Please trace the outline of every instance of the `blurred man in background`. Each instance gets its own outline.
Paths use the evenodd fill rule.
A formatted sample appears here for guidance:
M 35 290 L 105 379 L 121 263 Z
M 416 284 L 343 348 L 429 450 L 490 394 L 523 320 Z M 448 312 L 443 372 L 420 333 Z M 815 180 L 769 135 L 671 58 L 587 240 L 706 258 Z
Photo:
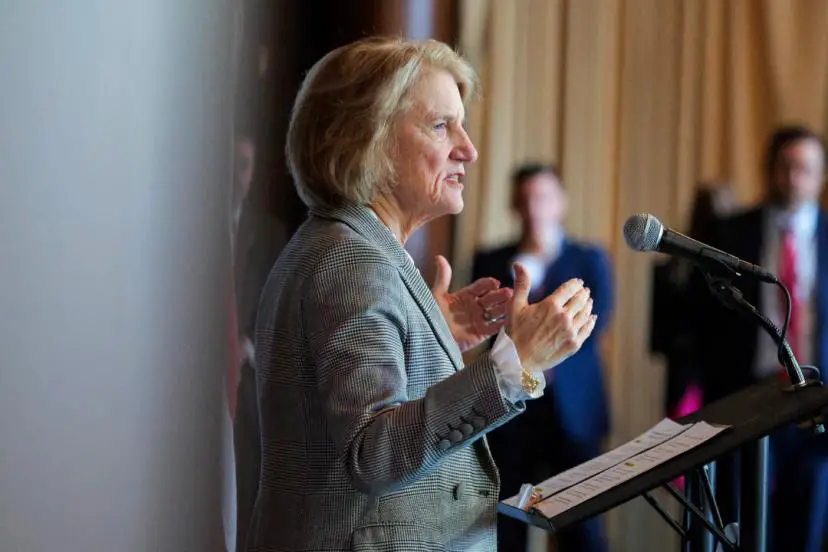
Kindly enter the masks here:
M 695 273 L 694 262 L 681 257 L 669 256 L 654 266 L 651 306 L 650 339 L 650 348 L 653 353 L 663 355 L 666 367 L 665 412 L 668 417 L 678 419 L 699 409 L 704 404 L 700 372 L 702 364 L 698 353 L 702 348 L 693 318 L 679 313 L 692 311 L 697 303 L 692 284 Z M 704 243 L 709 243 L 711 230 L 715 228 L 718 222 L 733 212 L 736 206 L 732 186 L 729 182 L 707 182 L 700 184 L 696 191 L 690 214 L 690 222 L 687 232 L 688 236 Z
M 564 231 L 563 221 L 567 211 L 567 196 L 556 167 L 549 164 L 527 164 L 518 168 L 513 176 L 513 209 L 520 219 L 522 232 L 518 242 L 492 251 L 480 252 L 474 257 L 473 278 L 494 277 L 505 286 L 513 285 L 512 263 L 520 262 L 530 271 L 532 286 L 530 301 L 541 300 L 570 278 L 580 278 L 591 291 L 598 320 L 593 339 L 588 340 L 579 352 L 558 366 L 551 377 L 545 395 L 530 405 L 522 417 L 492 432 L 489 437 L 490 446 L 501 474 L 501 497 L 506 498 L 517 494 L 521 484 L 538 482 L 597 456 L 603 440 L 609 432 L 609 411 L 603 376 L 599 335 L 607 328 L 613 304 L 613 278 L 608 255 L 598 247 L 568 239 Z M 555 533 L 559 551 L 599 552 L 607 549 L 600 520 L 594 519 L 573 528 Z M 498 528 L 499 550 L 513 552 L 526 551 L 527 540 L 526 524 L 501 516 Z
M 776 130 L 769 138 L 765 159 L 766 197 L 758 206 L 723 220 L 710 238 L 713 246 L 771 270 L 789 290 L 792 297 L 791 318 L 787 339 L 801 365 L 815 364 L 824 370 L 828 364 L 828 216 L 819 205 L 825 174 L 825 147 L 819 135 L 804 126 L 786 126 Z M 772 550 L 819 550 L 828 509 L 828 456 L 824 439 L 816 439 L 807 431 L 790 426 L 771 436 L 771 489 L 773 502 L 771 536 Z M 700 302 L 707 305 L 696 322 L 702 337 L 704 357 L 702 377 L 705 403 L 713 402 L 766 378 L 779 377 L 783 369 L 777 358 L 777 348 L 770 337 L 758 326 L 716 303 L 706 289 L 699 289 Z M 778 288 L 747 278 L 739 280 L 738 286 L 747 300 L 779 327 L 783 326 L 786 303 Z M 726 523 L 735 520 L 738 472 L 733 462 L 720 462 L 720 503 Z

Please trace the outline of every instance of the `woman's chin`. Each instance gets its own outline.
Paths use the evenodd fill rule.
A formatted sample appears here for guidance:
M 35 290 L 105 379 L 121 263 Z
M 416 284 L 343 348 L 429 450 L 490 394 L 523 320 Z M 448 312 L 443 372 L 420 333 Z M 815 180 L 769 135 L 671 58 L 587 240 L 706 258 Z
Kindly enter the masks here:
M 462 193 L 464 187 L 462 182 L 454 182 L 448 187 L 445 199 L 446 200 L 447 214 L 457 215 L 464 209 L 464 202 Z
M 444 190 L 442 194 L 438 197 L 434 197 L 430 198 L 430 204 L 428 211 L 432 217 L 438 217 L 446 215 L 457 215 L 464 209 L 464 202 L 462 194 L 462 187 L 451 187 Z
M 461 194 L 457 191 L 456 195 L 452 193 L 452 197 L 448 198 L 444 205 L 445 210 L 445 214 L 450 215 L 456 215 L 461 213 L 464 207 L 464 202 Z

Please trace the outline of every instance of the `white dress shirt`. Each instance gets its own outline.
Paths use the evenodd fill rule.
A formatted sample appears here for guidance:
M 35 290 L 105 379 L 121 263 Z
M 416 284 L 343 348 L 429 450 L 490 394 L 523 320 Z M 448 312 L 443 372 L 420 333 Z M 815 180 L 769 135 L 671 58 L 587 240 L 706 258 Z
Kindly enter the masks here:
M 535 290 L 544 283 L 544 280 L 548 267 L 556 261 L 560 255 L 562 249 L 564 238 L 564 232 L 562 228 L 550 230 L 545 252 L 539 254 L 525 253 L 519 253 L 512 259 L 512 263 L 519 262 L 525 267 L 529 275 L 531 283 L 531 291 Z M 514 278 L 514 271 L 511 276 Z
M 817 204 L 806 204 L 792 213 L 787 213 L 775 208 L 766 209 L 763 224 L 763 249 L 761 253 L 761 265 L 778 275 L 779 262 L 781 246 L 780 237 L 786 222 L 790 224 L 793 232 L 796 256 L 797 289 L 788 290 L 798 298 L 801 305 L 801 319 L 799 320 L 800 346 L 798 357 L 800 364 L 808 364 L 814 362 L 815 346 L 814 334 L 816 315 L 816 295 L 815 291 L 817 264 L 817 226 L 819 210 Z M 759 328 L 758 347 L 754 372 L 757 377 L 761 378 L 778 372 L 777 348 L 772 339 L 763 329 Z M 775 324 L 781 328 L 784 322 L 784 312 L 779 287 L 764 283 L 760 288 L 761 298 L 760 309 Z

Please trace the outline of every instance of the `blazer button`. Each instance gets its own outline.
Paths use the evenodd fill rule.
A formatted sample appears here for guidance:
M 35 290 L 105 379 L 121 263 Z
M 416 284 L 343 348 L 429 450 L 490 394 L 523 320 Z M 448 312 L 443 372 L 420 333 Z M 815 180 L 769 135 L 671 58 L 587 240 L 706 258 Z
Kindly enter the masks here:
M 474 428 L 478 431 L 480 431 L 485 428 L 486 424 L 484 418 L 478 416 L 473 418 L 472 417 L 471 422 Z
M 451 442 L 446 439 L 442 439 L 438 444 L 438 446 L 439 450 L 444 451 L 450 448 L 451 446 Z
M 468 437 L 474 433 L 474 429 L 472 425 L 467 423 L 462 423 L 459 427 L 460 432 L 462 433 L 464 437 Z
M 465 491 L 465 482 L 460 482 L 454 486 L 453 491 L 453 497 L 455 500 L 459 500 L 462 498 Z
M 448 433 L 448 438 L 453 444 L 457 444 L 463 440 L 463 434 L 459 431 L 455 429 Z

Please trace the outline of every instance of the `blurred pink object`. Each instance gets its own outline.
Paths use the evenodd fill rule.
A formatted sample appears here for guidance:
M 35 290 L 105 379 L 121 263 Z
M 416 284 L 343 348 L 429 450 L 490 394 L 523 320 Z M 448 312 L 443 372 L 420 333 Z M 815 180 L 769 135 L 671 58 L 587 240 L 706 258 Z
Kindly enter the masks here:
M 698 385 L 693 384 L 689 386 L 676 406 L 671 416 L 673 419 L 677 419 L 686 416 L 695 412 L 701 408 L 703 403 L 703 395 L 701 389 Z
M 689 385 L 674 409 L 670 417 L 675 420 L 691 414 L 695 412 L 701 408 L 703 403 L 703 395 L 701 389 L 698 385 Z M 682 476 L 675 479 L 673 482 L 679 490 L 684 491 L 684 477 Z

